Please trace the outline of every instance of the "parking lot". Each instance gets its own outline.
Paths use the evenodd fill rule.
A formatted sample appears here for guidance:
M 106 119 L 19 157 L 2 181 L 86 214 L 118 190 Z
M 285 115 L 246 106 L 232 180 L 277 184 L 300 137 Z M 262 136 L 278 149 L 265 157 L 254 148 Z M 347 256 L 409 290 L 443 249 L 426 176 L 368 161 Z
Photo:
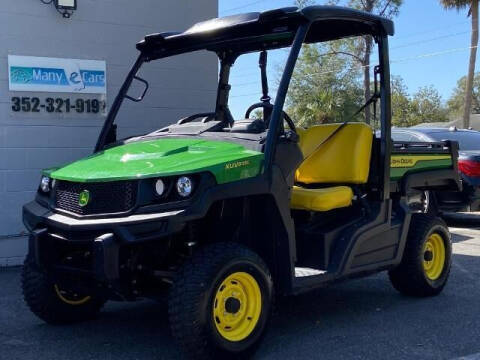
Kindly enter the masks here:
M 411 359 L 454 359 L 458 358 L 477 359 L 480 352 L 480 220 L 471 217 L 450 220 L 454 253 L 452 272 L 448 285 L 440 296 L 428 299 L 413 299 L 399 295 L 390 285 L 386 274 L 348 282 L 299 297 L 284 299 L 278 304 L 270 329 L 256 357 L 260 359 Z M 66 327 L 55 327 L 44 324 L 30 313 L 23 302 L 19 285 L 19 268 L 0 270 L 0 359 L 181 359 L 180 355 L 169 333 L 165 305 L 149 301 L 130 304 L 108 303 L 97 320 Z

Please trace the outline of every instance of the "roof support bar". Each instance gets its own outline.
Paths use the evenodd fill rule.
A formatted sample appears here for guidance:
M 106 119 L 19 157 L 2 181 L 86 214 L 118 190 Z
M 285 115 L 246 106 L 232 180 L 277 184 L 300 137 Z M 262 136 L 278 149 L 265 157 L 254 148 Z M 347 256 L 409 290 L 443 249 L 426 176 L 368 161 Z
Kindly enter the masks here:
M 284 69 L 278 89 L 269 125 L 269 135 L 267 138 L 265 149 L 265 159 L 264 170 L 266 174 L 272 174 L 271 169 L 272 166 L 277 143 L 282 123 L 282 112 L 289 85 L 294 69 L 296 62 L 310 25 L 310 23 L 306 23 L 301 25 L 297 31 Z
M 386 200 L 390 198 L 390 166 L 392 145 L 391 134 L 391 108 L 390 85 L 390 71 L 388 45 L 388 35 L 380 36 L 378 43 L 380 75 L 380 101 L 381 123 L 381 163 L 380 174 L 383 174 L 383 181 L 381 181 L 383 188 L 383 200 Z

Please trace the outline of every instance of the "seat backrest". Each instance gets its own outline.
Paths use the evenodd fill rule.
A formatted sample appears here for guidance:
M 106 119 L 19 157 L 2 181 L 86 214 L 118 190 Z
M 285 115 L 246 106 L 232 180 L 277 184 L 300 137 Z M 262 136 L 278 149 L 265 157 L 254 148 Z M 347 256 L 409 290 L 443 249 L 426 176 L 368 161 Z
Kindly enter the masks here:
M 296 182 L 308 184 L 319 183 L 365 184 L 368 180 L 373 139 L 373 130 L 369 125 L 362 123 L 348 123 L 331 138 L 325 143 L 318 148 L 321 143 L 342 124 L 329 124 L 313 126 L 307 129 L 298 129 L 299 139 L 299 146 L 305 159 L 301 164 L 296 171 L 295 178 Z

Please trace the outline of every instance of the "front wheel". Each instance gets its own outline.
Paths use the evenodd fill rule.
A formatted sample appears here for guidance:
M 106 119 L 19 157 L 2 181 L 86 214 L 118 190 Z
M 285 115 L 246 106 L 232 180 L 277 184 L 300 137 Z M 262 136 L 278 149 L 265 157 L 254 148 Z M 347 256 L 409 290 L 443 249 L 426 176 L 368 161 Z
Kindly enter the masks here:
M 32 312 L 47 323 L 56 325 L 70 323 L 87 320 L 93 318 L 105 303 L 103 298 L 94 294 L 81 294 L 75 291 L 70 290 L 57 284 L 46 272 L 40 270 L 27 255 L 22 271 L 22 288 L 25 301 Z
M 244 359 L 253 353 L 262 338 L 271 312 L 273 295 L 273 286 L 270 274 L 266 265 L 258 255 L 243 246 L 232 243 L 217 243 L 199 250 L 180 270 L 170 292 L 169 301 L 169 317 L 173 335 L 188 355 L 193 358 L 205 359 L 231 357 Z
M 393 286 L 401 293 L 412 296 L 431 296 L 439 294 L 443 289 L 448 279 L 450 271 L 452 254 L 452 248 L 449 230 L 446 224 L 442 219 L 425 214 L 413 214 L 406 245 L 401 264 L 397 267 L 389 272 L 389 276 Z

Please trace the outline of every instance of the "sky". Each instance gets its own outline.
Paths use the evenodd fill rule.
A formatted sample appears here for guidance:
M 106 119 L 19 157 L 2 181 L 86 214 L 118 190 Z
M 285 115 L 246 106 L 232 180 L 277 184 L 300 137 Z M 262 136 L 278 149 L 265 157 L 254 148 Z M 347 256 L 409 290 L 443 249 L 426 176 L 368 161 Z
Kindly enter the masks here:
M 439 0 L 404 0 L 398 17 L 394 18 L 395 28 L 395 35 L 390 38 L 390 48 L 391 70 L 392 75 L 400 75 L 404 80 L 411 95 L 423 86 L 433 85 L 440 93 L 444 101 L 450 97 L 458 79 L 466 74 L 468 67 L 471 23 L 466 10 L 459 12 L 452 10 L 446 11 L 439 4 Z M 252 54 L 239 58 L 231 72 L 231 81 L 232 89 L 230 99 L 230 107 L 235 118 L 242 117 L 249 105 L 259 101 L 261 88 L 259 79 L 258 56 Z M 267 10 L 287 6 L 292 6 L 294 0 L 219 0 L 219 16 L 224 16 L 247 12 Z M 274 90 L 279 68 L 284 62 L 287 52 L 283 50 L 278 50 L 269 53 L 269 81 L 271 89 Z M 322 4 L 326 1 L 317 0 L 317 4 Z

